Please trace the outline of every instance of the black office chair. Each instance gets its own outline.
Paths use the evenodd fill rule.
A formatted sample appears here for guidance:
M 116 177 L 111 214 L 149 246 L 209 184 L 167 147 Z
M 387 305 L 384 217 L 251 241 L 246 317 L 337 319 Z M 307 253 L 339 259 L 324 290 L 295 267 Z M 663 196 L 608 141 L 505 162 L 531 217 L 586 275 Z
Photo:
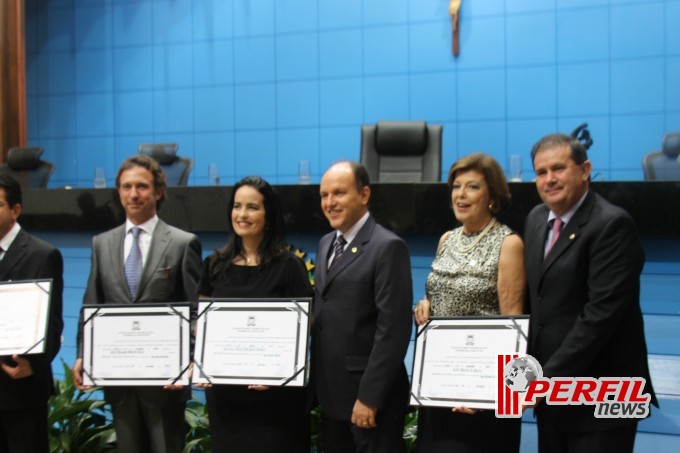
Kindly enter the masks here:
M 43 188 L 47 187 L 49 179 L 55 168 L 55 164 L 39 159 L 44 150 L 42 147 L 14 147 L 8 150 L 7 163 L 0 165 L 0 174 L 8 175 L 12 177 L 19 183 L 22 188 Z
M 156 160 L 161 166 L 166 176 L 167 186 L 186 186 L 187 184 L 189 175 L 194 165 L 193 159 L 189 158 L 177 156 L 178 146 L 176 143 L 158 143 L 160 144 L 149 143 L 139 145 L 139 153 L 144 154 Z
M 680 180 L 680 132 L 669 133 L 664 136 L 661 151 L 652 151 L 645 155 L 642 161 L 644 176 L 644 180 Z
M 441 175 L 442 145 L 442 125 L 429 125 L 423 121 L 380 121 L 375 125 L 363 125 L 361 132 L 361 162 L 367 169 L 371 180 L 377 182 L 439 182 Z

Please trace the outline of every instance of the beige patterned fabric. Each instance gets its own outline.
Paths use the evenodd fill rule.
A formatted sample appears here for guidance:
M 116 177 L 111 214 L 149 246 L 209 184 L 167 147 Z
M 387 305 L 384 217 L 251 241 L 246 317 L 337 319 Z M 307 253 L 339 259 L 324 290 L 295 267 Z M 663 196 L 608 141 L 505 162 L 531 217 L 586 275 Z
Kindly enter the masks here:
M 470 235 L 461 234 L 462 227 L 453 230 L 449 233 L 432 265 L 431 271 L 426 282 L 426 292 L 431 304 L 433 316 L 479 316 L 500 315 L 497 290 L 498 264 L 501 246 L 505 237 L 515 233 L 507 226 L 496 223 L 473 249 L 467 252 L 461 252 L 458 247 L 459 243 L 464 248 L 476 240 L 481 231 Z

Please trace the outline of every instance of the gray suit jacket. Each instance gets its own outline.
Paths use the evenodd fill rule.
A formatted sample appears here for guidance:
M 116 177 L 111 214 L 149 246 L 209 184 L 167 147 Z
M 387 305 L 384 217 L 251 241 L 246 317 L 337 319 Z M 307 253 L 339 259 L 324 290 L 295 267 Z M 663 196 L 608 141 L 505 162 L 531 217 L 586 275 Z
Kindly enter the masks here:
M 124 273 L 124 264 L 123 251 L 125 232 L 125 224 L 94 237 L 93 241 L 91 270 L 83 302 L 85 304 L 105 304 L 185 302 L 196 302 L 201 269 L 201 244 L 196 236 L 171 226 L 159 220 L 152 238 L 137 294 L 134 298 L 130 295 Z M 189 388 L 182 392 L 165 391 L 159 388 L 149 388 L 147 393 L 148 399 L 155 404 L 164 404 L 166 399 L 178 396 L 187 399 L 191 393 Z M 112 403 L 124 396 L 124 388 L 105 388 L 106 399 Z M 82 357 L 82 321 L 78 333 L 78 355 Z

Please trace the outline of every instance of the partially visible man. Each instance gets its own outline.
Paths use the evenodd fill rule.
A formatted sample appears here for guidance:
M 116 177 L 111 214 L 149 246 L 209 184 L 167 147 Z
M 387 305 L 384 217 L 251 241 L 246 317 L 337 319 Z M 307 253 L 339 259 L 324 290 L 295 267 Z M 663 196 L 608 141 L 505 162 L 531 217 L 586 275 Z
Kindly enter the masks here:
M 93 239 L 91 271 L 83 301 L 84 304 L 160 303 L 193 301 L 197 300 L 197 289 L 201 268 L 201 244 L 196 236 L 168 225 L 157 217 L 157 211 L 165 197 L 166 179 L 158 163 L 147 156 L 139 155 L 128 158 L 119 170 L 115 183 L 126 215 L 125 224 L 97 236 Z M 143 452 L 166 453 L 181 453 L 187 429 L 184 419 L 185 402 L 190 398 L 190 388 L 167 387 L 104 387 L 105 399 L 111 404 L 119 451 L 129 453 Z M 82 385 L 82 322 L 78 334 L 78 358 L 73 368 L 73 380 L 80 389 L 88 389 Z
M 22 194 L 20 185 L 11 177 L 2 175 L 0 179 L 0 282 L 40 279 L 52 279 L 52 284 L 45 352 L 41 354 L 19 355 L 0 357 L 0 448 L 0 452 L 48 452 L 48 409 L 47 400 L 54 390 L 51 363 L 60 349 L 63 324 L 62 318 L 63 262 L 61 253 L 53 246 L 29 234 L 21 228 L 17 221 L 22 211 Z
M 322 433 L 324 452 L 374 452 L 397 453 L 404 450 L 402 437 L 404 417 L 408 402 L 408 380 L 404 360 L 411 334 L 412 283 L 408 250 L 403 240 L 377 224 L 368 211 L 370 192 L 368 173 L 362 165 L 352 162 L 341 162 L 332 166 L 323 176 L 320 187 L 321 207 L 331 226 L 336 230 L 323 237 L 319 243 L 315 276 L 315 302 L 313 324 L 312 382 L 322 410 Z
M 644 377 L 647 381 L 645 390 L 656 404 L 649 373 L 643 322 L 639 301 L 640 277 L 644 261 L 643 248 L 632 218 L 622 209 L 611 204 L 589 189 L 591 164 L 581 143 L 568 135 L 554 134 L 542 138 L 531 151 L 538 192 L 544 203 L 533 209 L 527 218 L 524 231 L 526 268 L 529 288 L 531 320 L 529 353 L 540 361 L 545 377 Z M 637 419 L 599 419 L 594 417 L 593 406 L 552 406 L 540 403 L 536 409 L 538 420 L 539 450 L 543 452 L 632 451 L 637 427 Z

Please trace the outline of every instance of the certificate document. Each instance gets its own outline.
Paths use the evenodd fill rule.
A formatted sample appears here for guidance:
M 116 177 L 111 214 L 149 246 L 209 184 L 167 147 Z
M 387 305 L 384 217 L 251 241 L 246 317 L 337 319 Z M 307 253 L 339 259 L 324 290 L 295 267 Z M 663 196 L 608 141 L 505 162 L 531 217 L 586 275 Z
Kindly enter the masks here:
M 255 299 L 251 300 L 219 299 L 200 301 L 195 347 L 193 382 L 198 383 L 282 386 L 305 386 L 306 378 L 310 299 Z
M 505 317 L 487 317 L 433 318 L 425 325 L 419 328 L 416 341 L 414 367 L 412 376 L 411 405 L 451 407 L 464 406 L 477 409 L 494 409 L 496 400 L 498 380 L 498 354 L 526 353 L 529 316 Z
M 188 304 L 175 304 L 89 305 L 83 307 L 83 370 L 84 385 L 118 386 L 127 385 L 143 386 L 176 385 L 189 385 L 190 347 L 190 309 Z
M 43 353 L 45 349 L 45 340 L 47 333 L 52 279 L 40 280 L 6 282 L 0 283 L 0 356 L 19 354 L 34 354 Z

